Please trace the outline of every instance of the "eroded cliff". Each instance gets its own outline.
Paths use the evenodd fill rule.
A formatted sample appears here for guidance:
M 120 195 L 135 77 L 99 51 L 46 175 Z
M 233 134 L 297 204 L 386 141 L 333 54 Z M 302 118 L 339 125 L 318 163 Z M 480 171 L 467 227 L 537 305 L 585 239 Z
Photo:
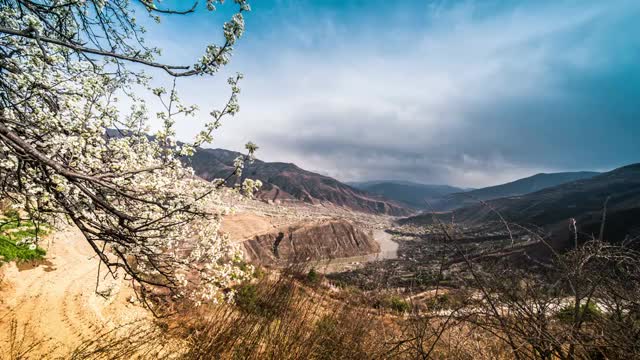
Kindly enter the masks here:
M 380 246 L 369 233 L 362 231 L 346 220 L 332 220 L 319 222 L 302 223 L 281 227 L 269 232 L 255 236 L 243 242 L 246 255 L 252 262 L 273 266 L 283 266 L 293 262 L 304 262 L 358 256 L 372 254 L 380 252 Z

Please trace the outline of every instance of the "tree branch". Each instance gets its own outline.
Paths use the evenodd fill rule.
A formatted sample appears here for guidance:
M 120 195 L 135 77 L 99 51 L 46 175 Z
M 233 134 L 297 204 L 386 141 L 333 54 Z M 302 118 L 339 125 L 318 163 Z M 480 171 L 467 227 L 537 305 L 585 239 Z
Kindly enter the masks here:
M 152 12 L 156 12 L 164 14 L 170 14 L 183 15 L 194 12 L 198 4 L 198 1 L 195 1 L 190 9 L 184 10 L 159 9 L 154 6 L 153 3 L 149 4 L 149 2 L 144 0 L 140 0 L 140 1 L 145 7 L 148 11 Z
M 150 61 L 131 56 L 116 53 L 87 47 L 58 39 L 38 35 L 32 32 L 12 29 L 4 27 L 0 27 L 0 33 L 17 36 L 66 47 L 81 53 L 86 53 L 109 57 L 157 68 L 164 70 L 169 74 L 173 76 L 182 76 L 193 73 L 193 71 L 189 71 L 185 73 L 173 71 L 174 70 L 189 70 L 191 66 L 181 66 L 169 65 Z

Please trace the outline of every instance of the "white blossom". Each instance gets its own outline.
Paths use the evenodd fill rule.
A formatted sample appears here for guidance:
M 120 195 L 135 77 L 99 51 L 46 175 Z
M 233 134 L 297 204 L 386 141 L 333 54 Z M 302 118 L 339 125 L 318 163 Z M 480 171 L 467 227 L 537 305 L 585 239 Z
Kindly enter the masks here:
M 0 2 L 0 27 L 27 33 L 23 36 L 0 33 L 0 171 L 4 186 L 2 195 L 14 200 L 13 207 L 26 212 L 34 223 L 68 221 L 80 228 L 103 262 L 114 270 L 121 268 L 145 287 L 165 286 L 171 289 L 174 296 L 189 299 L 196 303 L 223 301 L 232 285 L 251 276 L 252 268 L 243 264 L 242 253 L 220 230 L 220 215 L 234 211 L 223 200 L 218 181 L 209 183 L 196 178 L 193 169 L 186 165 L 184 157 L 192 156 L 199 146 L 213 141 L 213 132 L 220 127 L 222 118 L 239 112 L 238 98 L 240 74 L 229 79 L 231 94 L 223 109 L 210 111 L 212 118 L 190 144 L 176 142 L 174 128 L 178 118 L 197 114 L 198 106 L 183 104 L 174 85 L 173 89 L 149 88 L 149 76 L 121 59 L 129 58 L 139 62 L 153 63 L 159 49 L 141 46 L 144 29 L 139 27 L 127 0 L 89 0 L 77 2 L 40 1 L 41 6 L 30 8 L 16 0 Z M 235 0 L 240 10 L 223 25 L 224 45 L 208 45 L 202 58 L 182 75 L 213 75 L 229 61 L 234 45 L 244 32 L 243 11 L 250 11 L 246 1 Z M 147 134 L 151 117 L 142 96 L 135 95 L 142 88 L 146 88 L 164 104 L 164 109 L 154 115 L 164 125 L 151 138 Z M 94 46 L 121 57 L 88 55 L 71 47 L 45 41 L 46 37 L 83 46 Z M 157 0 L 142 0 L 153 18 L 160 19 L 154 11 L 162 6 Z M 250 195 L 261 186 L 259 181 L 244 180 L 243 192 Z M 118 110 L 117 103 L 125 95 L 133 105 L 127 113 Z M 241 174 L 245 159 L 241 157 L 234 164 Z M 223 1 L 207 0 L 210 11 Z M 247 146 L 251 159 L 257 146 Z M 25 242 L 32 251 L 38 247 L 34 242 Z M 24 142 L 8 141 L 8 136 L 15 136 Z M 122 131 L 117 137 L 113 129 Z

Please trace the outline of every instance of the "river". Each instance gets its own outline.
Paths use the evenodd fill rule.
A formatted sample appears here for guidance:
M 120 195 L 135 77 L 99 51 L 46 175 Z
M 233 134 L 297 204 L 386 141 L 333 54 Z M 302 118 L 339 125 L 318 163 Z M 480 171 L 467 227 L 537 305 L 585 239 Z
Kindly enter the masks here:
M 331 273 L 340 272 L 355 268 L 360 266 L 364 263 L 380 260 L 391 259 L 397 258 L 399 245 L 398 243 L 392 240 L 392 235 L 382 230 L 374 230 L 373 235 L 374 239 L 380 246 L 381 251 L 378 253 L 352 257 L 338 258 L 319 262 L 314 268 L 323 273 Z

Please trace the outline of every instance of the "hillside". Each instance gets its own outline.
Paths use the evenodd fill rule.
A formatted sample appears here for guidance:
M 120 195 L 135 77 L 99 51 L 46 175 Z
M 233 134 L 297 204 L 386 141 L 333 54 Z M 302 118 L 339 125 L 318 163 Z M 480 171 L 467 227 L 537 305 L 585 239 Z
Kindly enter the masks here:
M 270 201 L 280 201 L 295 200 L 313 204 L 327 202 L 357 211 L 395 216 L 407 216 L 415 213 L 413 209 L 404 204 L 351 187 L 332 178 L 301 169 L 293 163 L 271 162 L 265 162 L 257 159 L 252 163 L 245 163 L 242 178 L 260 179 L 263 183 L 262 189 L 257 195 L 259 199 Z M 191 158 L 185 161 L 192 166 L 196 174 L 206 180 L 225 179 L 234 171 L 233 161 L 243 153 L 222 149 L 199 148 Z M 127 133 L 113 129 L 108 129 L 105 135 L 109 138 L 127 137 Z M 238 180 L 232 176 L 227 183 L 232 184 Z
M 314 204 L 324 202 L 328 202 L 354 210 L 359 211 L 400 216 L 410 215 L 413 211 L 404 205 L 351 187 L 332 178 L 304 170 L 291 163 L 267 162 L 256 160 L 251 164 L 247 163 L 243 172 L 243 178 L 259 179 L 264 183 L 262 191 L 258 195 L 260 199 L 275 201 L 298 200 Z M 241 153 L 220 149 L 199 149 L 191 160 L 191 164 L 198 176 L 208 180 L 219 178 L 225 178 L 233 172 L 233 161 Z M 230 178 L 232 183 L 238 179 Z
M 611 241 L 621 241 L 629 234 L 640 234 L 640 228 L 636 220 L 640 214 L 640 164 L 634 164 L 592 177 L 556 186 L 525 195 L 509 197 L 488 201 L 489 205 L 501 214 L 506 220 L 524 225 L 533 225 L 542 227 L 551 233 L 554 241 L 561 246 L 566 245 L 568 240 L 569 218 L 575 218 L 582 236 L 586 238 L 599 233 L 604 203 L 609 198 L 607 205 L 607 218 L 604 238 Z M 475 225 L 497 220 L 496 215 L 486 206 L 480 204 L 453 210 L 457 222 Z M 423 224 L 432 222 L 432 215 L 425 214 L 402 220 L 401 223 Z
M 432 185 L 401 181 L 372 181 L 368 182 L 350 183 L 350 185 L 362 190 L 404 203 L 414 208 L 421 209 L 426 208 L 425 200 L 430 202 L 437 202 L 443 197 L 450 194 L 463 192 L 464 189 L 446 185 Z
M 451 210 L 477 204 L 479 200 L 489 200 L 526 194 L 531 193 L 559 185 L 583 179 L 587 179 L 600 174 L 596 172 L 562 172 L 560 173 L 542 173 L 508 183 L 469 191 L 451 194 L 433 203 L 434 209 L 444 211 Z
M 380 246 L 371 235 L 366 233 L 349 222 L 344 220 L 334 220 L 321 222 L 304 222 L 281 227 L 262 234 L 257 235 L 243 242 L 246 256 L 252 262 L 264 265 L 275 265 L 286 266 L 292 263 L 324 260 L 374 254 L 380 252 Z

